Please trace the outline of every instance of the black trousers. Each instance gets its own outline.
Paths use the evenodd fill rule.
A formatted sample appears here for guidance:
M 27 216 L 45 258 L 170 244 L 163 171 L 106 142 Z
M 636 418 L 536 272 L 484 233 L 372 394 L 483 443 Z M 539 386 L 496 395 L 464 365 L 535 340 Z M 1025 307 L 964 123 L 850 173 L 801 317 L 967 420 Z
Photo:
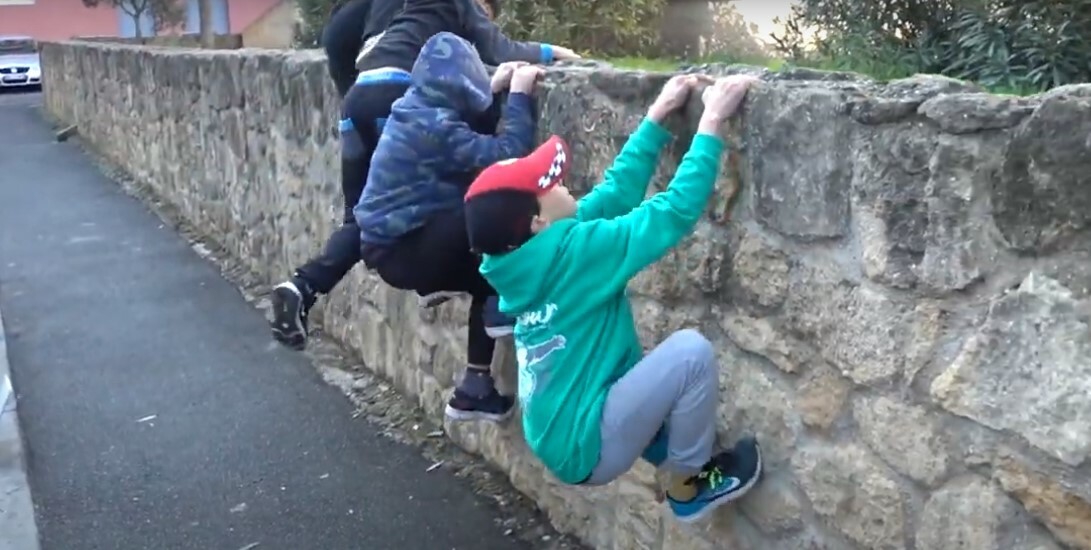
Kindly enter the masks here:
M 342 154 L 343 224 L 329 238 L 322 252 L 297 269 L 294 275 L 307 285 L 313 293 L 328 294 L 360 260 L 360 231 L 351 212 L 359 200 L 365 186 L 371 159 L 380 133 L 379 123 L 389 116 L 392 103 L 402 96 L 409 85 L 405 80 L 385 81 L 381 80 L 354 85 L 345 97 L 343 108 L 343 117 L 352 121 L 363 145 L 363 151 L 353 155 Z
M 366 20 L 372 5 L 369 0 L 351 0 L 335 11 L 331 16 L 323 30 L 321 42 L 327 56 L 329 72 L 340 97 L 344 98 L 353 85 L 357 74 L 355 59 L 363 45 L 363 36 Z
M 487 298 L 497 295 L 495 291 L 478 271 L 481 258 L 471 253 L 463 209 L 460 205 L 454 209 L 434 215 L 427 224 L 407 234 L 393 244 L 385 246 L 363 245 L 362 256 L 369 269 L 374 269 L 386 283 L 396 288 L 415 291 L 422 295 L 443 291 L 465 292 L 471 295 L 467 334 L 468 363 L 474 365 L 490 365 L 496 343 L 485 331 L 484 308 Z

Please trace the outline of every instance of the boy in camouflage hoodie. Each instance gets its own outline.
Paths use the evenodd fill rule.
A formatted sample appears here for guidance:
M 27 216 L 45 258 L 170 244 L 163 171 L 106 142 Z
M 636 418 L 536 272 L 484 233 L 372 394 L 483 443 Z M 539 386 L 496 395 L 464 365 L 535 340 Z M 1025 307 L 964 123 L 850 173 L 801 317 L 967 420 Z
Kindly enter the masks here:
M 389 285 L 423 295 L 442 293 L 468 293 L 471 297 L 468 325 L 468 369 L 446 408 L 446 415 L 456 420 L 483 419 L 500 421 L 512 412 L 513 398 L 498 394 L 489 371 L 496 338 L 512 333 L 513 321 L 499 313 L 495 292 L 478 271 L 479 258 L 470 252 L 462 197 L 478 171 L 500 160 L 526 155 L 534 147 L 535 119 L 532 94 L 542 68 L 518 63 L 502 64 L 491 79 L 473 44 L 451 33 L 439 33 L 426 42 L 412 70 L 409 91 L 393 105 L 374 155 L 365 189 L 354 211 L 362 243 L 361 255 L 368 268 L 376 271 Z M 503 118 L 498 127 L 487 115 L 510 84 Z

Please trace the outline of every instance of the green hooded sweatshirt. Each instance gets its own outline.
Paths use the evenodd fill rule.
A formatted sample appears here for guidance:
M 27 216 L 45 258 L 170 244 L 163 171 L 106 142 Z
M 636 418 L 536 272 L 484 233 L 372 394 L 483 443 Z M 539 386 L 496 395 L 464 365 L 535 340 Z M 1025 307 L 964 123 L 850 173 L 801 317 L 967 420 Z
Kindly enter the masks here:
M 640 360 L 643 354 L 625 289 L 630 279 L 656 261 L 693 231 L 714 189 L 724 145 L 718 137 L 696 134 L 668 189 L 644 200 L 648 183 L 653 176 L 661 150 L 672 138 L 667 130 L 646 118 L 631 136 L 599 185 L 579 201 L 576 217 L 557 221 L 511 253 L 484 256 L 480 271 L 500 295 L 500 309 L 517 320 L 514 335 L 519 372 L 518 390 L 526 442 L 547 468 L 563 482 L 573 484 L 584 481 L 598 462 L 601 444 L 600 425 L 602 409 L 611 386 Z

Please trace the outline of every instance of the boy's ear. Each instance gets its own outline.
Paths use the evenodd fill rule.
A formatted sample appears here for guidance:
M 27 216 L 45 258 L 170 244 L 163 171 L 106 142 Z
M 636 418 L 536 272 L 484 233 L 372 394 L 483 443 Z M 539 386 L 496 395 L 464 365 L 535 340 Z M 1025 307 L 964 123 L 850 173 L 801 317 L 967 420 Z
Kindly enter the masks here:
M 489 19 L 494 19 L 497 15 L 496 11 L 494 8 L 493 2 L 486 0 L 475 0 L 478 5 L 484 10 Z

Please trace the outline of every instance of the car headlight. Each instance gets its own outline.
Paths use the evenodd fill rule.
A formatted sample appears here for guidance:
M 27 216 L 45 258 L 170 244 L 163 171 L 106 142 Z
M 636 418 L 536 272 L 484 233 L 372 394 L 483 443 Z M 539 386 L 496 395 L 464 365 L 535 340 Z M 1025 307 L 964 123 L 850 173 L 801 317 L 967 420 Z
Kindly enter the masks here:
M 33 66 L 29 68 L 28 75 L 32 77 L 40 76 L 41 72 L 41 68 L 39 67 L 33 67 Z

